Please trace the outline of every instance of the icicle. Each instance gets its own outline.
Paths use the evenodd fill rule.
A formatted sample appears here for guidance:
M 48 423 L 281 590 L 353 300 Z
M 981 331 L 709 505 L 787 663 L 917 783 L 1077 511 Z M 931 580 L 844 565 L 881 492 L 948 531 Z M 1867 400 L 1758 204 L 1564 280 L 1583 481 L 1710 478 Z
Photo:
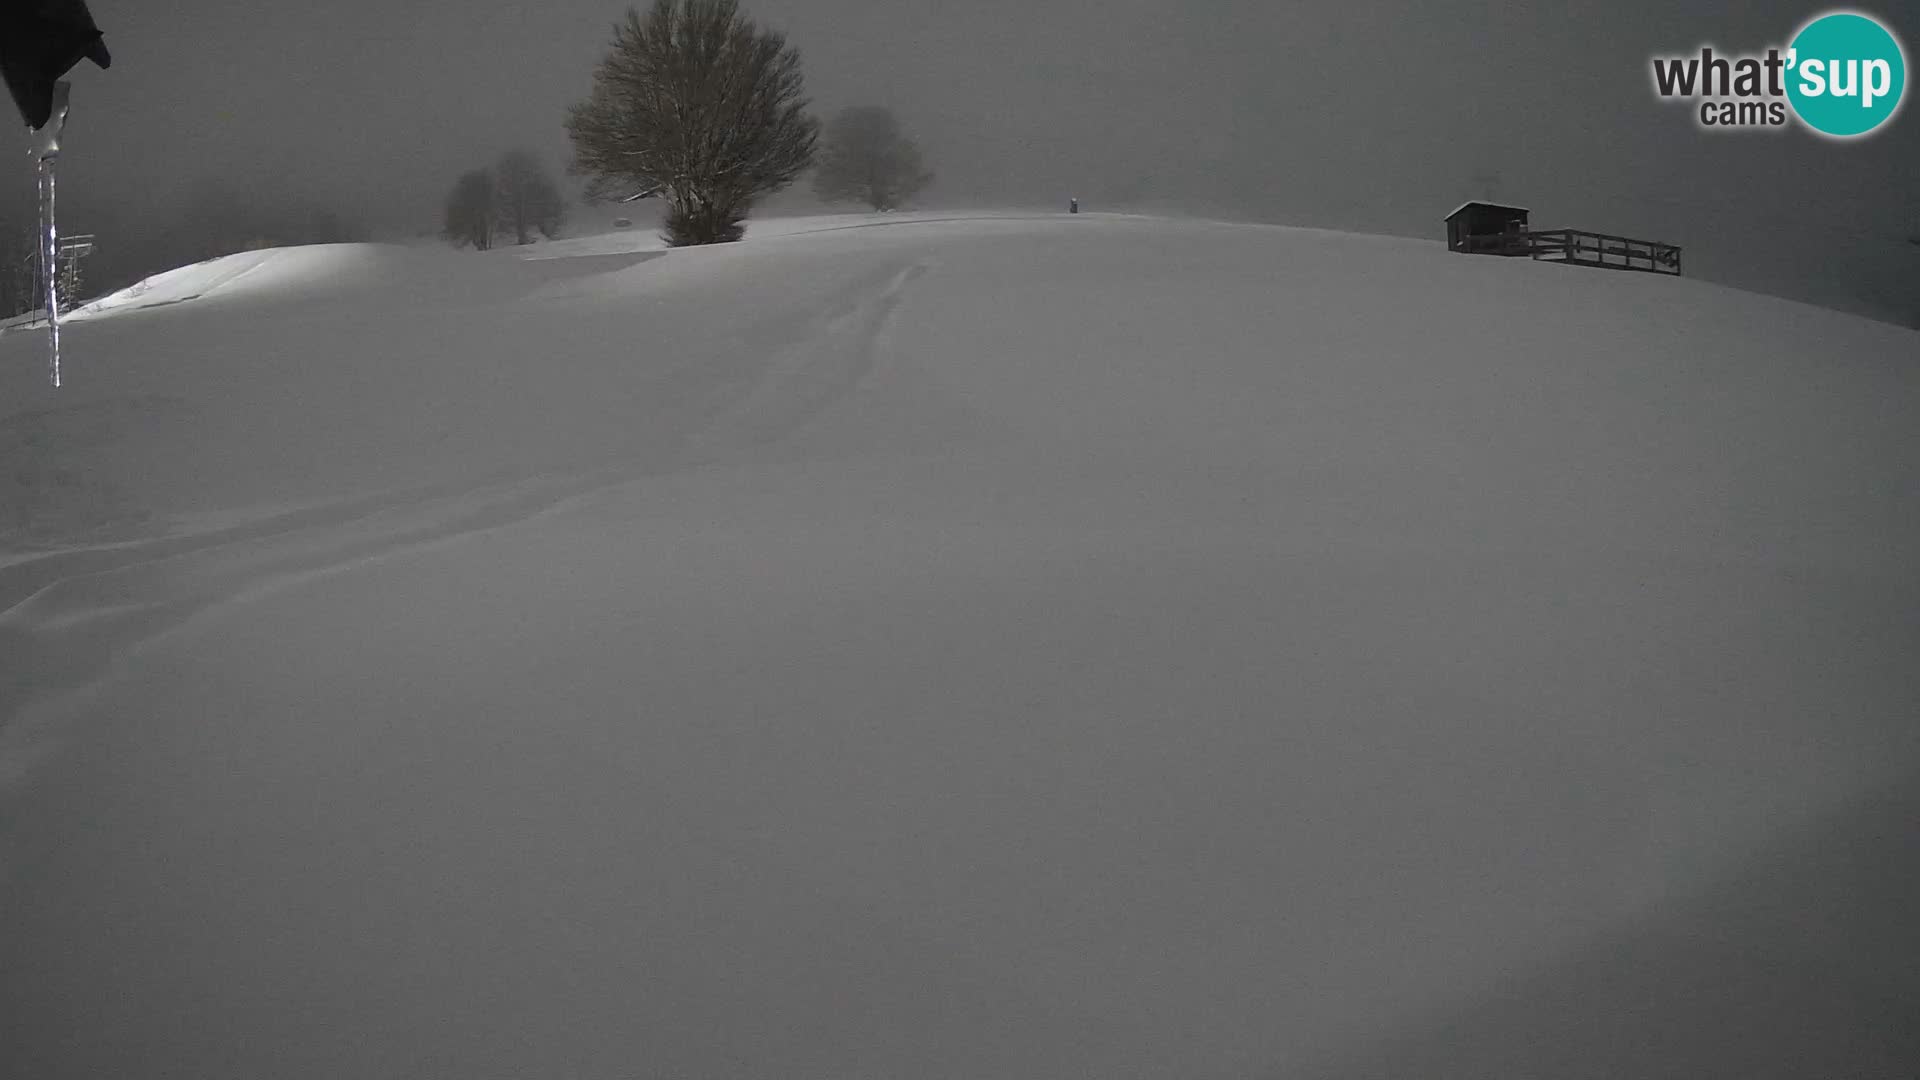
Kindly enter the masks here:
M 49 354 L 51 382 L 56 389 L 62 386 L 60 344 L 60 305 L 58 293 L 59 266 L 58 261 L 58 235 L 55 211 L 55 157 L 43 157 L 39 163 L 40 203 L 42 228 L 42 245 L 41 258 L 49 332 Z
M 38 169 L 41 222 L 41 263 L 49 332 L 51 384 L 58 389 L 62 382 L 59 333 L 60 312 L 58 291 L 59 263 L 58 235 L 55 214 L 55 165 L 60 153 L 60 142 L 70 109 L 70 82 L 61 80 L 54 83 L 50 99 L 51 111 L 45 124 L 34 132 Z

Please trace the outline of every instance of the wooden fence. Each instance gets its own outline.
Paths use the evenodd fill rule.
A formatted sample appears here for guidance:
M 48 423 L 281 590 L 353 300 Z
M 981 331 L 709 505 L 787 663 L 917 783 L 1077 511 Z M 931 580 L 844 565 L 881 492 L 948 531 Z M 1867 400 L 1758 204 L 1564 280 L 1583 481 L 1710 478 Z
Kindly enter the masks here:
M 1681 248 L 1670 244 L 1570 229 L 1538 231 L 1521 230 L 1500 234 L 1467 236 L 1461 249 L 1468 253 L 1520 257 L 1591 267 L 1630 270 L 1678 276 L 1682 273 Z

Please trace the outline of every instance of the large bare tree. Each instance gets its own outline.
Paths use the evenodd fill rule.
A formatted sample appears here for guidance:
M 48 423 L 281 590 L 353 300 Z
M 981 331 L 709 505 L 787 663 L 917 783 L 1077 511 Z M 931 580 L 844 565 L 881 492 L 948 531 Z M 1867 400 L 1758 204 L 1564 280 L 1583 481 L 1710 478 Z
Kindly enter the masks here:
M 819 167 L 814 180 L 815 193 L 825 202 L 863 201 L 876 210 L 893 210 L 923 190 L 934 178 L 924 167 L 918 145 L 903 133 L 896 117 L 887 108 L 870 106 L 842 109 L 827 128 Z
M 666 240 L 675 245 L 729 242 L 744 234 L 743 222 L 757 199 L 787 186 L 811 165 L 819 124 L 807 114 L 799 55 L 778 31 L 764 30 L 742 15 L 735 0 L 656 0 L 645 16 L 630 7 L 595 75 L 590 98 L 570 108 L 566 124 L 575 148 L 574 172 L 589 176 L 588 198 L 617 198 L 657 191 L 667 202 Z

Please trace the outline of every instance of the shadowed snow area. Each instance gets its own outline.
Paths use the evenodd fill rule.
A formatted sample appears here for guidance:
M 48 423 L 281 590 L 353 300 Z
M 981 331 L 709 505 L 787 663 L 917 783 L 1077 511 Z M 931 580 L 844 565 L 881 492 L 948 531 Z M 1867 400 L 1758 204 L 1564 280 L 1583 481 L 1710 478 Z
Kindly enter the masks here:
M 1139 218 L 1002 214 L 817 219 L 756 230 L 744 244 L 661 254 L 628 233 L 516 257 L 351 245 L 245 254 L 166 274 L 75 319 L 65 337 L 69 388 L 47 389 L 39 334 L 0 339 L 0 1060 L 20 1077 L 849 1077 L 1910 1076 L 1920 1052 L 1904 1003 L 1920 1000 L 1914 795 L 1920 764 L 1920 333 L 1696 282 L 1446 254 L 1437 244 L 1306 230 Z

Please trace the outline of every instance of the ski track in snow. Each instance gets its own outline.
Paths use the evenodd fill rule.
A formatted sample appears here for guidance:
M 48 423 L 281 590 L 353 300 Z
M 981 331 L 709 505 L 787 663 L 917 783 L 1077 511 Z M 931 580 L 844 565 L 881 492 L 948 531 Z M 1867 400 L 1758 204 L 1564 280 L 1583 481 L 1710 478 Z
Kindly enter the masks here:
M 573 472 L 503 481 L 476 488 L 408 490 L 349 500 L 207 533 L 48 554 L 0 566 L 0 647 L 17 677 L 0 681 L 0 766 L 6 755 L 6 716 L 24 716 L 32 706 L 56 704 L 60 694 L 85 688 L 140 644 L 225 603 L 387 556 L 525 520 L 590 492 L 652 473 L 712 463 L 780 444 L 830 407 L 857 392 L 873 375 L 879 343 L 908 286 L 933 266 L 929 259 L 858 282 L 793 335 L 797 343 L 769 359 L 759 380 L 666 462 L 607 463 Z M 268 261 L 264 258 L 220 279 L 234 281 Z
M 791 438 L 832 405 L 856 393 L 873 377 L 887 328 L 910 285 L 935 265 L 928 259 L 891 273 L 876 292 L 866 282 L 844 295 L 794 345 L 773 358 L 761 380 L 694 445 L 723 456 L 729 447 L 764 447 Z

